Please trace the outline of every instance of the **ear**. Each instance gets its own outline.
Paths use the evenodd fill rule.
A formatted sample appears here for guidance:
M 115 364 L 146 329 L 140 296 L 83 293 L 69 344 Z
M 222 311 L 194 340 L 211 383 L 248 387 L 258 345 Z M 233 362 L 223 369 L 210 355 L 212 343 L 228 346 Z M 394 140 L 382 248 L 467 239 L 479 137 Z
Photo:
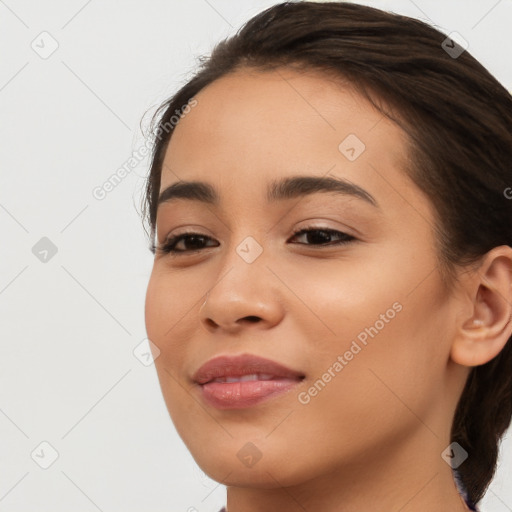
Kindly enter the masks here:
M 485 364 L 497 356 L 504 347 L 512 334 L 512 247 L 504 245 L 492 249 L 482 257 L 482 262 L 477 270 L 464 274 L 463 281 L 464 303 L 463 308 L 465 312 L 458 315 L 455 336 L 453 340 L 450 354 L 451 358 L 455 363 L 466 366 L 476 366 Z

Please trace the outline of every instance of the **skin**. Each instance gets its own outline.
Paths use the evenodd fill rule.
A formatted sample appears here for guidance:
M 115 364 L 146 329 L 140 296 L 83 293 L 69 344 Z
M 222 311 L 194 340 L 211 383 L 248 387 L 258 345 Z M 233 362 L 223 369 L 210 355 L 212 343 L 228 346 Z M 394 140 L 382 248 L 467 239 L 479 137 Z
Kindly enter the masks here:
M 351 512 L 370 510 L 412 512 L 467 510 L 455 488 L 450 466 L 440 456 L 449 444 L 453 413 L 472 365 L 484 364 L 498 354 L 511 335 L 512 249 L 507 246 L 496 247 L 485 256 L 476 270 L 461 272 L 458 285 L 450 290 L 443 286 L 434 248 L 432 204 L 403 171 L 406 154 L 406 134 L 370 106 L 349 84 L 336 83 L 320 73 L 283 69 L 265 72 L 244 69 L 215 81 L 196 96 L 198 104 L 178 123 L 165 156 L 161 190 L 180 180 L 202 180 L 214 185 L 222 198 L 218 206 L 182 199 L 159 205 L 157 220 L 157 243 L 176 232 L 193 231 L 211 237 L 199 252 L 174 256 L 157 251 L 147 291 L 145 312 L 148 337 L 161 351 L 155 362 L 165 402 L 176 429 L 204 473 L 227 486 L 228 512 L 321 510 Z M 294 390 L 248 409 L 219 410 L 204 403 L 191 377 L 201 365 L 216 355 L 254 353 L 302 372 L 306 377 Z M 355 197 L 319 192 L 309 196 L 266 204 L 265 191 L 270 179 L 298 175 L 343 177 L 365 189 L 378 201 L 379 209 Z M 403 307 L 341 370 L 306 405 L 299 402 L 297 393 L 306 392 L 348 349 L 366 327 L 372 326 L 397 302 Z M 357 241 L 328 247 L 304 235 L 292 238 L 293 230 L 310 225 L 353 235 Z M 349 161 L 337 147 L 352 132 L 367 146 L 355 161 Z M 264 249 L 252 264 L 239 257 L 236 247 L 249 235 Z M 262 458 L 249 468 L 236 455 L 248 441 L 260 451 Z M 184 241 L 177 246 L 182 250 L 198 247 Z

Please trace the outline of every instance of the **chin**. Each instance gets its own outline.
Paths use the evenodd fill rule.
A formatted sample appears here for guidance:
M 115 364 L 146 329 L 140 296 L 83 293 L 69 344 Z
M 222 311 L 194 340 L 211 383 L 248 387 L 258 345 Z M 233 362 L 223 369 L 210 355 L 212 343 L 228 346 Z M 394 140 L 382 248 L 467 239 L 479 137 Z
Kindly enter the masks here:
M 234 463 L 226 464 L 219 460 L 206 464 L 202 461 L 196 461 L 201 469 L 212 479 L 226 486 L 245 487 L 251 488 L 268 489 L 291 486 L 300 484 L 304 480 L 297 475 L 283 470 L 283 468 L 278 468 L 270 462 L 264 463 L 261 459 L 256 465 L 251 468 Z
M 264 438 L 254 441 L 254 445 L 246 436 L 243 440 L 231 439 L 224 444 L 217 443 L 213 450 L 210 442 L 207 446 L 195 446 L 187 444 L 189 450 L 198 466 L 212 479 L 227 486 L 239 486 L 266 489 L 297 485 L 309 479 L 314 462 L 298 460 L 290 451 L 289 445 L 283 439 L 278 442 L 283 449 L 279 450 L 278 446 L 269 444 Z

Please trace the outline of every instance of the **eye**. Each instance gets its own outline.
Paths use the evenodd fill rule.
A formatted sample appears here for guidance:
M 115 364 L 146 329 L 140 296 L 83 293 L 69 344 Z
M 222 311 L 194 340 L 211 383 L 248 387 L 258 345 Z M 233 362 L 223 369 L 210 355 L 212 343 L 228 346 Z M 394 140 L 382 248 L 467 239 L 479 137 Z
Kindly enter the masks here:
M 168 254 L 171 253 L 175 254 L 180 253 L 187 253 L 200 251 L 203 247 L 202 246 L 206 240 L 213 240 L 212 238 L 198 233 L 188 232 L 177 235 L 168 238 L 160 247 L 156 247 L 157 251 Z M 187 249 L 187 245 L 191 245 L 191 248 Z M 181 248 L 177 246 L 182 242 Z
M 309 226 L 295 232 L 292 238 L 303 237 L 309 242 L 311 242 L 305 245 L 330 245 L 328 246 L 345 244 L 355 240 L 355 237 L 340 231 L 327 228 Z M 340 239 L 333 242 L 332 237 Z
M 219 246 L 218 242 L 206 235 L 192 232 L 187 232 L 170 237 L 160 246 L 154 247 L 158 252 L 177 256 L 181 254 L 199 252 L 205 248 L 204 244 L 209 241 L 214 242 L 214 246 Z M 356 238 L 341 231 L 325 228 L 311 226 L 295 231 L 291 239 L 303 237 L 307 243 L 299 243 L 299 245 L 314 245 L 326 246 L 341 245 L 356 240 Z M 333 241 L 332 238 L 339 238 Z

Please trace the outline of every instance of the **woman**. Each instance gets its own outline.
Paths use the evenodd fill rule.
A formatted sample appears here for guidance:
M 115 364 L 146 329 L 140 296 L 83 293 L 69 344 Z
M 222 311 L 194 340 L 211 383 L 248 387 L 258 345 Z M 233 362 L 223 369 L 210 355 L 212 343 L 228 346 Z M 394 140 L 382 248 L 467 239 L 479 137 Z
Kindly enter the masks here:
M 462 46 L 421 21 L 356 4 L 285 1 L 255 16 L 236 35 L 218 44 L 196 75 L 157 111 L 153 157 L 144 203 L 155 257 L 146 297 L 146 325 L 149 338 L 161 352 L 155 362 L 165 402 L 178 432 L 204 473 L 227 486 L 227 512 L 323 510 L 350 512 L 368 510 L 412 512 L 475 510 L 495 472 L 499 440 L 511 422 L 512 308 L 512 97 Z

